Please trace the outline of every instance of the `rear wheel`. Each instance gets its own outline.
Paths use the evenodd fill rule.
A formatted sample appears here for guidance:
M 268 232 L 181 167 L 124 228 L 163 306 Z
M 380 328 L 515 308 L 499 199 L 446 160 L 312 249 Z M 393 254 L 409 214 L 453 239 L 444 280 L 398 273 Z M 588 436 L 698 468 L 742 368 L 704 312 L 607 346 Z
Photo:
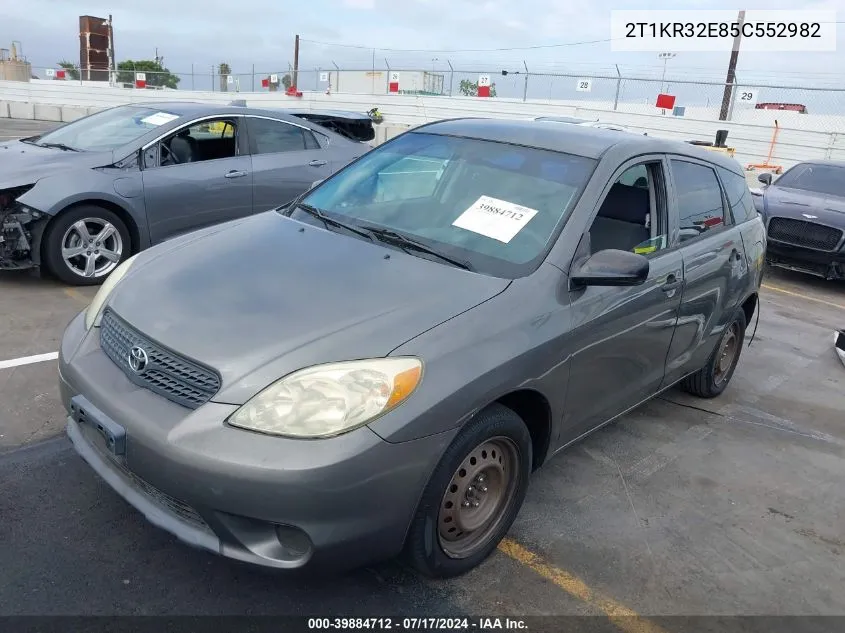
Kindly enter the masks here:
M 50 225 L 44 238 L 43 259 L 50 272 L 66 283 L 73 285 L 93 285 L 101 283 L 119 264 L 131 255 L 130 235 L 124 223 L 114 212 L 101 207 L 85 205 L 60 213 Z
M 701 398 L 712 398 L 721 394 L 730 382 L 739 360 L 744 339 L 746 324 L 744 311 L 740 309 L 725 329 L 713 353 L 705 366 L 696 373 L 683 380 L 682 387 L 688 392 Z
M 407 537 L 405 555 L 412 568 L 429 577 L 453 577 L 471 570 L 486 559 L 505 535 L 513 522 L 524 500 L 531 471 L 532 449 L 530 434 L 521 418 L 508 408 L 497 404 L 487 408 L 463 429 L 447 450 L 427 485 Z

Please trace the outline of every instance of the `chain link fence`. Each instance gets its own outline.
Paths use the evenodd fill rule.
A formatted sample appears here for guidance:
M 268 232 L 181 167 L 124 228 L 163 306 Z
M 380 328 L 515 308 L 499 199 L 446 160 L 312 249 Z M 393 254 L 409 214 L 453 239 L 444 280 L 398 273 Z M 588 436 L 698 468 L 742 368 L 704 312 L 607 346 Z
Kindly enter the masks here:
M 65 70 L 62 80 L 100 86 L 117 86 L 129 89 L 237 93 L 284 91 L 291 86 L 305 92 L 358 94 L 389 97 L 392 93 L 428 96 L 477 96 L 479 82 L 489 81 L 491 98 L 537 103 L 570 105 L 586 110 L 649 114 L 772 125 L 772 110 L 778 110 L 783 123 L 802 129 L 835 132 L 845 129 L 845 88 L 841 87 L 739 83 L 728 91 L 724 82 L 663 77 L 657 78 L 626 76 L 618 70 L 615 75 L 582 73 L 532 72 L 526 63 L 523 67 L 466 69 L 455 67 L 449 60 L 433 68 L 393 67 L 386 58 L 383 66 L 345 67 L 335 64 L 294 69 L 288 64 L 280 68 L 234 72 L 216 65 L 192 65 L 190 72 L 157 72 L 120 65 L 116 72 L 100 71 L 100 81 L 84 81 L 78 68 L 33 67 L 34 78 L 59 80 L 60 71 Z M 670 96 L 669 105 L 657 103 L 661 94 Z M 135 83 L 137 72 L 143 73 L 144 83 Z

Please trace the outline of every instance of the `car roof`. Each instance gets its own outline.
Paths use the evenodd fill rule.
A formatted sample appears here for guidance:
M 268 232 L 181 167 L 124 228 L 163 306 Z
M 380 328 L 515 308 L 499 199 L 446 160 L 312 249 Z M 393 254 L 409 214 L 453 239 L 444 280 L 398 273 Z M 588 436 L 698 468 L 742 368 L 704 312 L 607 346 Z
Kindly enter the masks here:
M 164 101 L 160 102 L 142 102 L 130 104 L 131 107 L 135 107 L 162 110 L 183 117 L 189 117 L 218 114 L 258 114 L 270 116 L 294 116 L 298 112 L 304 112 L 300 110 L 290 110 L 283 108 L 260 108 L 222 104 L 180 101 Z M 297 117 L 296 122 L 302 125 L 306 123 Z
M 738 162 L 719 153 L 701 149 L 687 143 L 641 135 L 633 135 L 629 132 L 579 125 L 561 125 L 554 121 L 511 119 L 458 118 L 426 124 L 415 129 L 426 133 L 494 141 L 572 154 L 598 160 L 611 148 L 629 150 L 633 153 L 667 153 L 684 155 L 711 163 L 738 174 L 743 172 Z

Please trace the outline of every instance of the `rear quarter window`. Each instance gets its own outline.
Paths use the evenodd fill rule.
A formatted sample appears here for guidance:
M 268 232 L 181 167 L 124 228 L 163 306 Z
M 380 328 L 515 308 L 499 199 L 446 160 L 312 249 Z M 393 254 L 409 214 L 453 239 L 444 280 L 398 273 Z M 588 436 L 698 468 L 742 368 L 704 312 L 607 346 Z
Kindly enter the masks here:
M 734 220 L 738 224 L 754 218 L 758 215 L 753 202 L 752 194 L 749 189 L 746 179 L 742 176 L 723 168 L 718 168 L 720 177 L 723 183 Z

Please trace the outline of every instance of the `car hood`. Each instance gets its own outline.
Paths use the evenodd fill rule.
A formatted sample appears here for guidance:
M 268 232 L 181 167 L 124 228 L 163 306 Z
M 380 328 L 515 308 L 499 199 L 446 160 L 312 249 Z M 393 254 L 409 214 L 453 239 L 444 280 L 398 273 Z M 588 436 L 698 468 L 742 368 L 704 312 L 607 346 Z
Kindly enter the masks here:
M 287 218 L 269 211 L 197 237 L 166 243 L 147 251 L 113 292 L 108 304 L 117 314 L 154 341 L 219 371 L 223 384 L 214 401 L 241 404 L 270 383 L 297 369 L 325 362 L 385 356 L 404 342 L 502 292 L 509 281 L 473 273 Z
M 89 168 L 108 164 L 112 162 L 112 152 L 77 152 L 41 147 L 19 141 L 0 142 L 0 189 L 29 185 L 46 176 L 54 175 L 59 171 L 72 169 Z
M 767 216 L 787 217 L 803 220 L 809 220 L 840 227 L 845 229 L 845 198 L 800 190 L 778 187 L 770 187 L 765 190 L 765 212 Z

